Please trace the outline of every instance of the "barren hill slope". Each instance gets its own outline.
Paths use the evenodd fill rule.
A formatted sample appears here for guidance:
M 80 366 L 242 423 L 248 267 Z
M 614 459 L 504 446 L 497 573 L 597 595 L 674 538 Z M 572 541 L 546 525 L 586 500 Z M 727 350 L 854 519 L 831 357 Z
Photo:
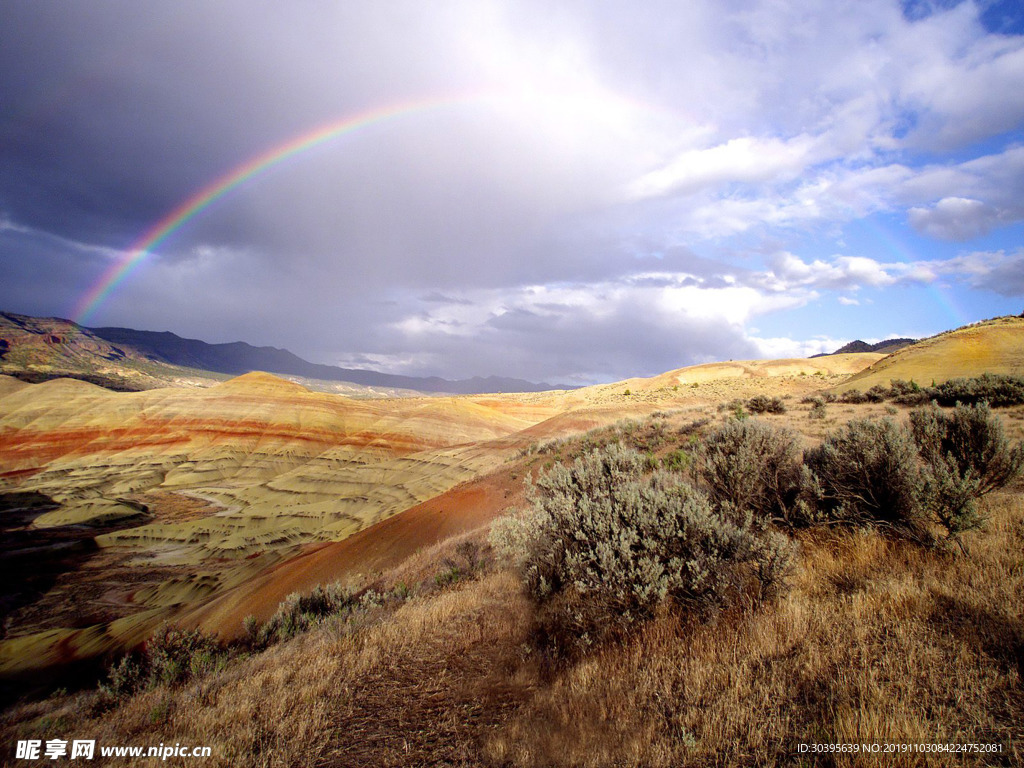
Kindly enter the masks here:
M 865 390 L 877 384 L 888 386 L 891 380 L 913 380 L 919 384 L 926 385 L 960 377 L 974 377 L 984 373 L 1024 375 L 1024 317 L 1001 317 L 939 334 L 894 352 L 836 387 L 839 392 L 851 389 Z

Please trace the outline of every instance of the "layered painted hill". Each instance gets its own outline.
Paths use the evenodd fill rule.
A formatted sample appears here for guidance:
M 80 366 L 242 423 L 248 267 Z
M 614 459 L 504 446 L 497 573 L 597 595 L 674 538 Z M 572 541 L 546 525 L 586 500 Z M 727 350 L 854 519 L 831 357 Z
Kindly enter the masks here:
M 848 379 L 836 388 L 839 392 L 851 389 L 865 390 L 875 385 L 888 386 L 891 380 L 912 380 L 924 386 L 960 377 L 974 377 L 986 373 L 1024 375 L 1024 317 L 1002 317 L 953 330 L 923 340 L 895 352 Z
M 188 560 L 208 554 L 245 556 L 269 541 L 305 541 L 342 536 L 434 495 L 479 470 L 476 446 L 529 427 L 547 412 L 507 402 L 501 409 L 462 399 L 354 400 L 309 391 L 268 374 L 252 373 L 205 390 L 161 389 L 137 393 L 113 393 L 80 381 L 59 380 L 18 388 L 0 400 L 0 477 L 17 482 L 19 490 L 46 493 L 63 506 L 37 521 L 37 525 L 98 524 L 139 513 L 121 499 L 158 487 L 163 490 L 191 489 L 224 508 L 217 515 L 183 524 L 152 524 L 103 538 L 103 543 L 130 538 L 153 546 L 174 543 L 179 557 Z
M 8 555 L 13 559 L 61 560 L 66 542 L 87 539 L 95 544 L 30 600 L 25 596 L 9 616 L 0 649 L 0 674 L 30 671 L 132 644 L 163 620 L 189 621 L 222 632 L 237 631 L 239 614 L 269 611 L 283 593 L 329 578 L 345 577 L 394 562 L 446 535 L 484 524 L 521 492 L 503 468 L 528 445 L 663 408 L 700 409 L 727 396 L 758 392 L 799 395 L 828 386 L 879 359 L 877 355 L 853 355 L 811 360 L 733 362 L 682 369 L 658 376 L 572 391 L 475 396 L 356 399 L 312 391 L 269 374 L 254 372 L 204 388 L 165 387 L 136 392 L 115 392 L 78 380 L 58 379 L 33 385 L 0 375 L 0 496 L 51 499 L 52 505 L 14 512 L 25 517 L 16 533 L 42 543 Z

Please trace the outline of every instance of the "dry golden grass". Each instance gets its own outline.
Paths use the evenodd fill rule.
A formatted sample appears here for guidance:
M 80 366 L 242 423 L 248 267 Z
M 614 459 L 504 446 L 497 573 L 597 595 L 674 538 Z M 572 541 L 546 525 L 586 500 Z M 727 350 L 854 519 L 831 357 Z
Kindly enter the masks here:
M 106 745 L 188 744 L 212 746 L 214 757 L 203 764 L 221 766 L 264 766 L 477 765 L 483 737 L 498 726 L 525 698 L 536 676 L 518 671 L 529 611 L 512 574 L 500 571 L 475 582 L 408 601 L 395 612 L 369 610 L 347 625 L 335 622 L 257 655 L 231 663 L 227 669 L 178 688 L 159 687 L 133 696 L 112 711 L 89 714 L 99 702 L 95 694 L 75 695 L 17 707 L 7 712 L 2 730 L 9 744 L 20 738 L 89 738 Z M 424 559 L 396 572 L 399 577 L 429 570 Z M 431 552 L 441 559 L 452 554 L 453 546 Z
M 1024 496 L 1004 492 L 987 500 L 989 531 L 972 539 L 969 558 L 928 551 L 872 533 L 820 532 L 804 535 L 802 559 L 788 597 L 759 611 L 736 611 L 704 626 L 669 616 L 648 625 L 625 645 L 606 648 L 567 668 L 548 675 L 527 649 L 532 610 L 511 573 L 501 572 L 405 603 L 394 614 L 369 612 L 356 627 L 327 626 L 181 688 L 149 690 L 109 713 L 79 721 L 90 704 L 81 696 L 26 706 L 10 715 L 5 736 L 35 732 L 38 738 L 95 738 L 102 744 L 200 743 L 215 748 L 211 766 L 410 766 L 435 765 L 594 766 L 798 765 L 800 742 L 999 742 L 1003 755 L 959 760 L 950 755 L 894 757 L 884 765 L 1016 765 L 1024 759 Z M 449 555 L 451 546 L 424 553 L 395 573 L 392 582 L 430 574 L 430 561 Z M 809 758 L 804 765 L 881 765 L 878 757 Z
M 1019 496 L 1002 495 L 989 504 L 993 517 L 989 534 L 974 540 L 970 558 L 937 555 L 870 533 L 807 537 L 805 555 L 789 597 L 764 611 L 723 616 L 715 625 L 693 626 L 670 617 L 651 625 L 625 648 L 611 648 L 573 667 L 538 694 L 487 746 L 491 759 L 516 765 L 647 766 L 794 764 L 800 742 L 1000 742 L 1002 757 L 964 760 L 964 764 L 1019 764 L 1024 756 L 1024 690 L 1021 685 L 1024 645 L 1021 609 L 1024 592 L 1024 510 Z M 960 765 L 952 755 L 913 755 L 886 759 L 885 765 Z M 850 757 L 811 760 L 822 765 L 877 765 L 878 758 Z
M 444 590 L 431 586 L 398 608 L 365 611 L 348 624 L 332 623 L 179 688 L 158 688 L 130 698 L 111 712 L 92 712 L 94 695 L 72 695 L 10 709 L 0 730 L 7 745 L 19 738 L 93 738 L 102 744 L 194 744 L 214 747 L 206 766 L 837 766 L 1018 765 L 1024 763 L 1024 500 L 1021 485 L 985 499 L 989 529 L 968 539 L 969 556 L 927 550 L 873 533 L 816 530 L 801 535 L 802 553 L 788 596 L 757 610 L 735 610 L 706 625 L 671 615 L 650 623 L 622 645 L 609 646 L 570 666 L 551 671 L 528 646 L 534 611 L 512 573 L 496 570 Z M 1001 755 L 799 756 L 797 746 L 808 743 L 1000 743 Z M 378 589 L 431 584 L 461 543 L 483 539 L 479 530 L 419 552 L 379 578 Z M 771 420 L 800 429 L 810 444 L 827 425 L 807 419 L 805 406 L 791 403 L 789 413 Z M 885 414 L 884 405 L 829 406 L 829 419 Z M 1024 431 L 1019 408 L 1003 412 L 1008 431 L 1016 438 Z M 672 428 L 695 417 L 689 411 L 669 417 Z

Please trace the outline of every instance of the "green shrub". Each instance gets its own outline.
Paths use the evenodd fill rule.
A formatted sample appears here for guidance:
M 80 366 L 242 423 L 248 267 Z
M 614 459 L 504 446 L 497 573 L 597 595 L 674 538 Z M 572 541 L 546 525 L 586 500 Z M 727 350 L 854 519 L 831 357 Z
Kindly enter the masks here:
M 436 586 L 443 588 L 453 585 L 461 581 L 475 579 L 484 570 L 485 564 L 484 550 L 476 541 L 463 541 L 456 546 L 454 555 L 445 557 L 442 562 L 442 570 L 435 576 L 434 581 Z
M 820 397 L 814 397 L 812 398 L 807 398 L 804 402 L 810 402 L 811 406 L 808 413 L 808 418 L 816 420 L 824 420 L 827 416 L 827 410 L 825 400 Z
M 651 617 L 660 608 L 673 605 L 703 610 L 732 603 L 744 596 L 760 600 L 779 589 L 793 553 L 789 540 L 777 533 L 760 534 L 751 524 L 751 516 L 717 511 L 706 495 L 672 474 L 660 471 L 644 476 L 642 457 L 633 450 L 610 446 L 577 459 L 570 467 L 559 465 L 539 477 L 533 492 L 536 530 L 522 563 L 527 589 L 539 606 L 535 641 L 554 657 L 569 655 L 622 631 L 634 622 Z
M 780 397 L 769 397 L 766 395 L 757 395 L 747 400 L 747 407 L 752 414 L 763 414 L 767 413 L 776 414 L 783 414 L 787 411 L 785 405 Z
M 1006 485 L 1020 475 L 1024 464 L 1024 445 L 1012 446 L 1006 437 L 1001 421 L 993 415 L 986 403 L 971 405 L 959 405 L 949 415 L 935 405 L 910 412 L 910 417 L 913 434 L 923 457 L 931 465 L 948 464 L 953 472 L 962 475 L 973 475 L 978 479 L 979 495 L 983 495 Z
M 213 636 L 205 634 L 199 630 L 185 630 L 163 623 L 138 651 L 124 656 L 110 668 L 107 680 L 98 687 L 102 698 L 112 702 L 157 685 L 177 685 L 197 677 L 201 677 L 222 666 L 226 661 L 227 653 Z
M 124 656 L 117 660 L 109 669 L 107 675 L 107 680 L 99 685 L 100 697 L 107 703 L 112 703 L 129 697 L 146 686 L 147 682 L 147 674 L 140 654 L 131 653 Z
M 946 529 L 949 537 L 959 542 L 960 533 L 980 528 L 984 521 L 978 509 L 978 500 L 987 493 L 1006 485 L 1019 475 L 1024 467 L 1024 445 L 1011 446 L 1004 433 L 1002 425 L 985 403 L 971 405 L 959 405 L 949 415 L 934 404 L 911 412 L 910 419 L 912 432 L 920 452 L 930 469 L 932 480 L 932 502 L 937 521 Z
M 839 397 L 839 401 L 848 404 L 860 404 L 868 401 L 867 395 L 857 390 L 852 389 L 842 393 Z
M 144 646 L 151 684 L 174 685 L 195 677 L 200 677 L 211 671 L 221 653 L 221 648 L 214 637 L 206 635 L 199 630 L 184 630 L 168 625 L 162 625 Z
M 928 479 L 920 464 L 918 450 L 909 430 L 887 418 L 879 420 L 856 419 L 828 435 L 820 446 L 805 452 L 805 461 L 819 486 L 819 504 L 826 519 L 861 524 L 872 524 L 919 541 L 928 541 Z
M 701 433 L 706 426 L 711 423 L 711 418 L 703 417 L 694 420 L 683 425 L 678 428 L 677 432 L 678 436 L 694 438 Z
M 783 523 L 790 525 L 807 519 L 807 508 L 800 497 L 806 481 L 799 461 L 800 449 L 795 432 L 758 420 L 730 422 L 710 434 L 697 450 L 694 463 L 694 475 L 716 506 L 730 505 L 733 509 L 752 513 L 755 523 L 762 526 L 768 523 Z
M 884 385 L 875 385 L 868 389 L 864 394 L 866 400 L 873 403 L 879 403 L 885 400 L 889 395 L 889 390 Z
M 1003 407 L 1024 404 L 1024 376 L 1004 375 L 986 373 L 976 378 L 963 378 L 951 379 L 930 389 L 927 394 L 943 406 L 953 406 L 958 403 L 971 404 L 986 402 L 992 407 Z
M 329 616 L 342 614 L 353 610 L 360 604 L 353 590 L 338 583 L 327 585 L 319 585 L 307 595 L 296 593 L 289 594 L 279 605 L 274 615 L 265 623 L 257 628 L 254 621 L 246 620 L 246 631 L 251 645 L 256 648 L 263 648 L 273 643 L 282 641 L 306 631 L 317 622 Z
M 923 404 L 929 402 L 931 398 L 931 390 L 923 388 L 913 380 L 907 381 L 899 379 L 890 380 L 890 387 L 887 391 L 887 397 L 897 404 L 906 405 L 910 406 Z
M 663 457 L 662 464 L 666 469 L 674 471 L 683 471 L 692 465 L 693 458 L 692 454 L 684 448 L 679 448 L 670 452 Z

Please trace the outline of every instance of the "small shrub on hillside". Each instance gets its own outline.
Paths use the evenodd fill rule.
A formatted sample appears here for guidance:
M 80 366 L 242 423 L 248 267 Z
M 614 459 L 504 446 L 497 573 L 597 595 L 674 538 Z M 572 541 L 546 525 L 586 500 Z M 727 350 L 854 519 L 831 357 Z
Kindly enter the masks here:
M 1024 376 L 1002 375 L 985 373 L 978 377 L 952 379 L 929 389 L 929 396 L 941 405 L 952 406 L 958 403 L 971 404 L 986 402 L 992 407 L 1006 407 L 1014 405 L 1024 404 Z
M 730 505 L 734 510 L 749 511 L 757 524 L 780 523 L 791 525 L 808 518 L 808 509 L 800 497 L 806 481 L 799 461 L 800 449 L 795 432 L 757 420 L 730 422 L 708 435 L 697 451 L 694 464 L 694 475 L 716 505 Z
M 877 403 L 883 402 L 889 395 L 889 390 L 883 385 L 878 384 L 871 387 L 864 393 L 864 397 L 868 402 Z
M 352 590 L 338 583 L 327 585 L 319 585 L 309 594 L 292 593 L 282 601 L 274 615 L 261 627 L 247 619 L 246 629 L 250 645 L 257 648 L 262 648 L 274 643 L 284 641 L 307 630 L 317 622 L 329 616 L 350 612 L 358 606 L 359 602 Z
M 456 546 L 454 556 L 445 557 L 442 563 L 442 570 L 434 576 L 435 585 L 442 588 L 450 586 L 458 582 L 477 578 L 484 569 L 486 560 L 484 550 L 476 541 L 463 541 Z
M 651 452 L 663 445 L 667 439 L 665 422 L 653 419 L 641 423 L 631 422 L 632 427 L 628 435 L 628 444 L 640 452 Z
M 686 437 L 694 436 L 700 433 L 707 425 L 711 423 L 711 419 L 706 417 L 701 417 L 679 427 L 676 434 Z
M 693 457 L 692 453 L 682 448 L 671 451 L 662 458 L 662 465 L 665 469 L 680 472 L 685 470 L 692 465 Z
M 536 641 L 555 657 L 573 653 L 622 631 L 635 621 L 652 617 L 661 607 L 674 605 L 702 609 L 729 604 L 744 596 L 755 600 L 773 593 L 781 584 L 792 554 L 792 544 L 778 533 L 759 534 L 752 525 L 750 515 L 716 510 L 706 495 L 673 475 L 660 471 L 644 476 L 642 457 L 634 451 L 614 446 L 578 458 L 570 467 L 558 465 L 538 479 L 534 495 L 537 530 L 522 564 L 528 590 L 539 606 Z
M 868 401 L 867 395 L 857 390 L 850 389 L 839 396 L 839 402 L 847 404 L 860 404 Z
M 995 418 L 985 403 L 970 406 L 960 405 L 949 415 L 934 404 L 911 412 L 910 419 L 912 432 L 921 454 L 929 466 L 932 479 L 932 502 L 937 520 L 947 531 L 949 538 L 959 542 L 960 533 L 980 528 L 984 521 L 978 507 L 978 500 L 987 493 L 1006 485 L 1018 476 L 1024 467 L 1024 445 L 1012 447 L 1005 436 L 1001 422 Z
M 147 685 L 148 679 L 140 654 L 131 653 L 122 657 L 110 667 L 107 676 L 107 680 L 99 685 L 100 696 L 104 703 L 112 703 L 130 697 Z
M 747 407 L 751 413 L 760 415 L 765 413 L 776 414 L 783 414 L 787 411 L 785 405 L 780 397 L 770 397 L 766 395 L 757 395 L 747 400 Z
M 918 450 L 909 430 L 887 418 L 879 420 L 852 420 L 840 429 L 829 434 L 820 446 L 805 452 L 805 461 L 820 487 L 820 508 L 826 519 L 879 526 L 916 540 L 928 540 L 928 478 L 920 464 Z
M 168 625 L 163 625 L 145 645 L 145 657 L 148 663 L 151 682 L 168 685 L 178 684 L 194 677 L 200 677 L 212 671 L 222 653 L 220 646 L 215 638 L 198 630 L 184 630 Z
M 164 623 L 139 651 L 125 656 L 110 668 L 107 681 L 99 686 L 101 697 L 109 702 L 116 701 L 156 685 L 177 685 L 195 677 L 204 676 L 225 663 L 227 654 L 214 637 L 203 633 L 199 630 L 184 630 Z

